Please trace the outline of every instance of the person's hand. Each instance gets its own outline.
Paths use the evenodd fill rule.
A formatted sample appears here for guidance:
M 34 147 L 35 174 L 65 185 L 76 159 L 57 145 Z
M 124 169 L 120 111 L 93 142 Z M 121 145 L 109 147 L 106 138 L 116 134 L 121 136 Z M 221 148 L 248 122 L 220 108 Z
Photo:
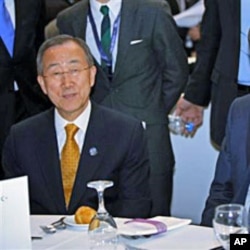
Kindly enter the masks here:
M 194 132 L 190 133 L 186 132 L 184 134 L 188 136 L 188 135 L 193 136 L 195 133 L 198 127 L 202 125 L 203 121 L 203 117 L 204 107 L 194 104 L 186 100 L 185 100 L 183 96 L 181 96 L 178 101 L 176 105 L 176 108 L 174 112 L 176 116 L 180 116 L 183 120 L 185 122 L 191 122 L 193 123 L 195 127 Z
M 200 26 L 199 25 L 189 28 L 188 33 L 188 34 L 192 40 L 192 41 L 196 42 L 194 41 L 199 41 L 201 36 L 200 31 Z

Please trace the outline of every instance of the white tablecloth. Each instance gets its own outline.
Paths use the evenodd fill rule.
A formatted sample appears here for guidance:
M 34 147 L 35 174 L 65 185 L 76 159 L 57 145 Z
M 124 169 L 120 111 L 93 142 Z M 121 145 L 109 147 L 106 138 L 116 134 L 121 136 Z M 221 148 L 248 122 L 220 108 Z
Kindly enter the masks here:
M 219 246 L 219 244 L 214 235 L 212 228 L 209 228 L 191 225 L 187 225 L 180 228 L 172 230 L 162 234 L 153 236 L 149 238 L 130 239 L 126 239 L 122 238 L 122 241 L 126 244 L 143 249 L 161 250 L 172 249 L 180 249 L 184 250 L 188 249 L 207 250 Z M 32 249 L 89 249 L 88 244 L 88 238 L 87 231 L 69 227 L 63 230 L 59 230 L 54 234 L 44 234 L 38 225 L 45 225 L 53 222 L 62 216 L 46 216 L 32 215 L 31 218 L 31 228 L 32 236 L 42 236 L 43 238 L 32 241 Z

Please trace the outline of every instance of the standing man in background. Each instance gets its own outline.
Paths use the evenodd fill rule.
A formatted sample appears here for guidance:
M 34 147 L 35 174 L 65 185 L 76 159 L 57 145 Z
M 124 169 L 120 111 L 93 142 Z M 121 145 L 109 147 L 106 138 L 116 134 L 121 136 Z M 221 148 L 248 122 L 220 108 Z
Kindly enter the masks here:
M 88 44 L 95 59 L 95 64 L 97 68 L 96 84 L 92 93 L 92 99 L 98 103 L 130 115 L 142 121 L 147 134 L 151 168 L 150 184 L 153 207 L 151 216 L 160 215 L 169 215 L 171 202 L 173 178 L 173 171 L 175 162 L 170 140 L 167 116 L 175 104 L 184 88 L 188 73 L 188 67 L 185 52 L 174 22 L 170 14 L 169 6 L 165 0 L 83 0 L 60 13 L 57 17 L 57 26 L 61 34 L 69 34 L 84 39 Z
M 28 0 L 24 1 L 20 0 L 0 0 L 0 115 L 1 119 L 0 124 L 0 159 L 4 141 L 11 125 L 46 108 L 50 105 L 43 95 L 38 86 L 36 78 L 36 53 L 38 48 L 44 39 L 44 20 L 45 10 L 43 0 Z M 3 176 L 2 168 L 0 165 L 0 180 Z
M 197 62 L 189 81 L 183 97 L 178 102 L 176 110 L 176 115 L 181 115 L 184 120 L 194 122 L 197 127 L 202 124 L 204 108 L 211 102 L 211 124 L 210 128 L 211 138 L 217 147 L 221 146 L 222 140 L 225 134 L 225 128 L 229 107 L 233 100 L 237 97 L 250 93 L 250 55 L 248 41 L 248 35 L 250 27 L 250 0 L 205 0 L 205 11 L 201 26 L 201 39 L 197 51 Z

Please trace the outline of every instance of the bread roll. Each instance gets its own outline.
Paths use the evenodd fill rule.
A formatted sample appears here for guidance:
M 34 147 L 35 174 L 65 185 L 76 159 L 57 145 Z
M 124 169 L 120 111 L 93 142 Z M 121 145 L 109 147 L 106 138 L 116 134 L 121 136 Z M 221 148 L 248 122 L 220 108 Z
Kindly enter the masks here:
M 82 206 L 80 207 L 79 207 L 75 213 L 75 222 L 78 224 L 89 224 L 91 220 L 94 216 L 96 214 L 96 210 L 93 209 L 93 208 L 86 206 Z

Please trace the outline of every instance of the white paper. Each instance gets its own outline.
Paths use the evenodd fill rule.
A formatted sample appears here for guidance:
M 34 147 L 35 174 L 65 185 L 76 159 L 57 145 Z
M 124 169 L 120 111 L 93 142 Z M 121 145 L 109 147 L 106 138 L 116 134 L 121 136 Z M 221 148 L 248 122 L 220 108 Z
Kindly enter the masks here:
M 29 205 L 28 192 L 28 187 L 27 176 L 22 177 L 14 178 L 11 179 L 0 181 L 0 250 L 19 249 L 31 249 L 31 244 L 30 221 Z
M 203 14 L 205 10 L 204 4 L 204 0 L 201 0 L 186 10 L 178 14 L 173 16 L 174 19 L 178 27 L 184 27 L 189 28 L 193 27 L 197 25 L 201 22 Z

